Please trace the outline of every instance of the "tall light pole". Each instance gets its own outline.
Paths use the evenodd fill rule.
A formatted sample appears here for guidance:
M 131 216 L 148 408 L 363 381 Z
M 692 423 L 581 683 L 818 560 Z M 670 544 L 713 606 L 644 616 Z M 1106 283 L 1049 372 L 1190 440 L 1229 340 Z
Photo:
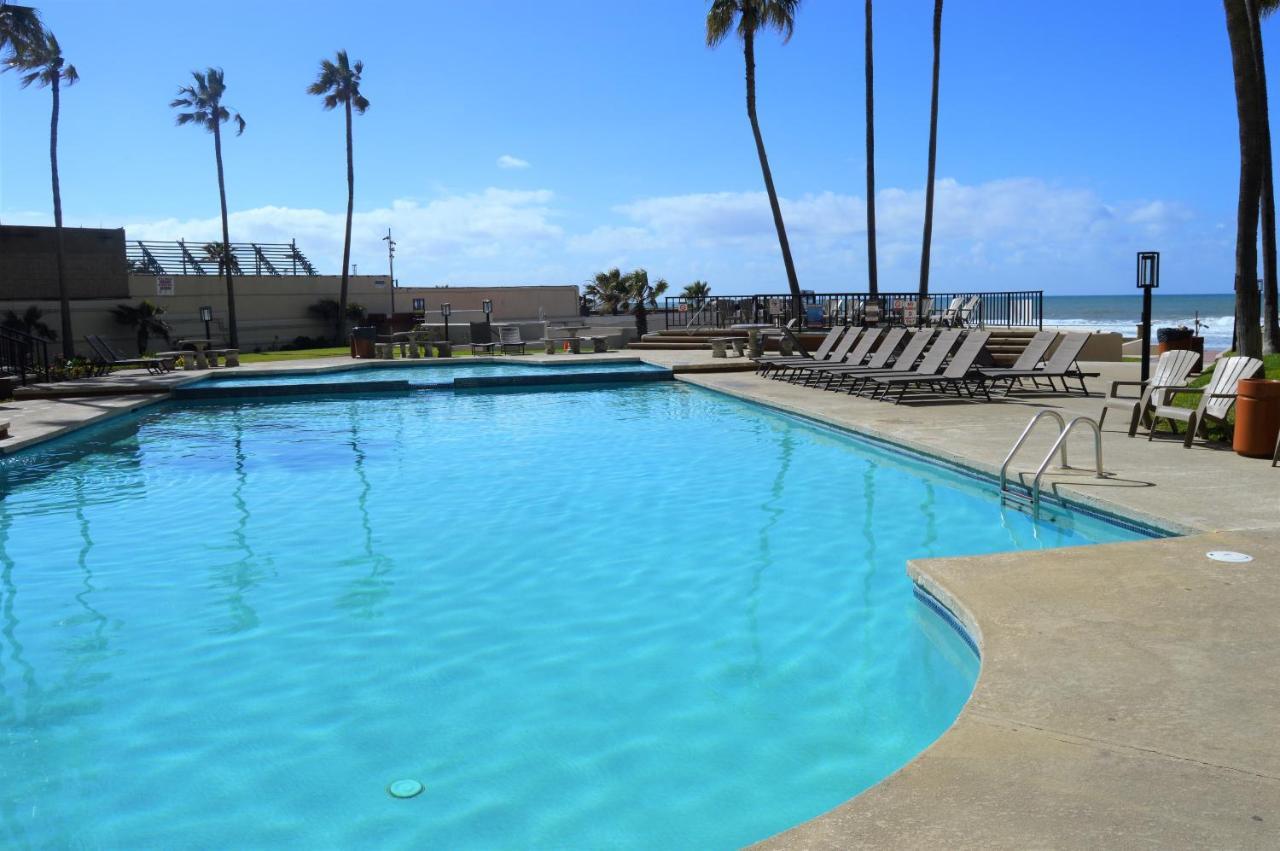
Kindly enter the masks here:
M 387 242 L 388 250 L 389 274 L 389 280 L 391 304 L 390 312 L 393 317 L 395 310 L 394 289 L 395 291 L 394 263 L 394 257 L 396 242 L 392 239 L 390 227 L 388 229 L 388 234 L 382 239 Z

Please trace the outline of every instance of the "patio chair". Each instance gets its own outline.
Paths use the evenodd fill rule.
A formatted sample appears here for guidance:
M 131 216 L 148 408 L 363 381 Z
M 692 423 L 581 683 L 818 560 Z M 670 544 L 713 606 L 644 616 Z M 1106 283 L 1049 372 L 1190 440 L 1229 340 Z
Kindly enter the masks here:
M 865 365 L 841 365 L 822 370 L 827 379 L 826 389 L 839 389 L 848 384 L 850 394 L 860 389 L 866 375 L 910 370 L 915 365 L 936 333 L 930 328 L 908 334 L 902 329 L 891 329 Z M 904 336 L 909 336 L 909 340 L 902 348 L 901 352 L 896 352 L 897 345 Z M 894 333 L 901 330 L 901 334 Z
M 1015 383 L 1021 386 L 1024 379 L 1030 379 L 1035 389 L 1043 389 L 1038 382 L 1048 380 L 1051 390 L 1056 391 L 1055 379 L 1062 379 L 1063 392 L 1071 392 L 1068 380 L 1073 378 L 1079 381 L 1082 393 L 1087 396 L 1089 392 L 1084 381 L 1085 377 L 1096 377 L 1099 373 L 1085 373 L 1079 368 L 1078 357 L 1091 335 L 1085 331 L 1064 334 L 1057 348 L 1042 367 L 1025 369 L 1005 368 L 985 368 L 981 370 L 990 383 L 1007 382 L 1006 393 L 1011 392 Z
M 1264 362 L 1256 358 L 1240 357 L 1230 357 L 1218 361 L 1208 384 L 1200 387 L 1163 387 L 1169 397 L 1174 393 L 1200 393 L 1199 405 L 1194 410 L 1174 406 L 1170 404 L 1151 404 L 1143 413 L 1150 416 L 1148 440 L 1152 440 L 1159 420 L 1168 421 L 1173 434 L 1177 434 L 1176 422 L 1186 422 L 1187 428 L 1183 442 L 1184 447 L 1189 448 L 1208 420 L 1224 423 L 1237 397 L 1237 384 L 1240 379 L 1254 377 L 1264 371 Z
M 900 403 L 909 389 L 920 387 L 930 390 L 941 392 L 951 389 L 962 397 L 962 390 L 973 397 L 974 385 L 990 398 L 985 386 L 987 379 L 974 367 L 990 336 L 990 331 L 972 331 L 967 333 L 963 342 L 946 364 L 945 368 L 940 365 L 931 369 L 922 361 L 921 367 L 911 373 L 871 376 L 870 380 L 881 389 L 880 399 L 886 398 L 893 387 L 899 388 L 895 403 Z
M 471 349 L 473 355 L 481 352 L 492 353 L 500 343 L 492 339 L 492 327 L 489 323 L 481 322 L 469 322 Z
M 106 374 L 114 367 L 142 367 L 152 374 L 157 375 L 172 371 L 173 363 L 172 359 L 139 357 L 135 358 L 123 357 L 111 347 L 99 335 L 85 335 L 85 339 L 95 354 L 94 360 L 100 374 Z
M 526 343 L 522 339 L 521 333 L 518 326 L 510 325 L 504 325 L 499 328 L 499 340 L 498 344 L 504 354 L 516 350 L 521 354 L 526 354 Z
M 801 378 L 806 386 L 817 379 L 819 372 L 823 367 L 833 365 L 854 365 L 862 363 L 882 333 L 879 329 L 855 330 L 848 334 L 835 349 L 827 362 L 811 362 L 792 365 L 795 374 L 788 380 L 795 381 Z
M 907 352 L 904 348 L 904 356 L 900 357 L 891 368 L 866 371 L 852 375 L 854 383 L 849 392 L 861 394 L 865 390 L 872 386 L 873 378 L 934 375 L 939 373 L 951 351 L 964 335 L 964 331 L 957 329 L 948 329 L 937 334 L 929 348 L 914 366 L 905 358 Z M 932 332 L 924 332 L 931 337 Z
M 844 361 L 856 344 L 861 345 L 861 338 L 867 336 L 859 329 L 850 329 L 839 338 L 839 342 L 823 356 L 820 348 L 812 358 L 801 358 L 772 363 L 767 365 L 766 373 L 772 370 L 774 380 L 786 376 L 788 372 L 797 372 L 816 365 L 840 363 Z M 792 375 L 789 380 L 793 380 L 796 375 Z
M 950 301 L 947 307 L 943 309 L 930 312 L 926 314 L 929 324 L 933 326 L 949 326 L 953 324 L 956 314 L 965 301 L 964 296 L 955 296 Z
M 1135 436 L 1138 426 L 1152 399 L 1156 398 L 1157 404 L 1167 404 L 1171 395 L 1166 388 L 1183 386 L 1200 357 L 1196 352 L 1188 350 L 1170 350 L 1160 356 L 1148 381 L 1113 381 L 1109 392 L 1104 401 L 1098 421 L 1100 429 L 1109 410 L 1114 408 L 1125 412 L 1129 417 L 1129 437 Z M 1120 392 L 1120 387 L 1141 387 L 1139 396 L 1125 395 Z
M 980 313 L 981 303 L 981 296 L 972 296 L 965 301 L 957 311 L 951 323 L 952 327 L 968 327 L 974 324 L 974 314 Z
M 791 362 L 806 362 L 825 359 L 835 344 L 846 330 L 843 326 L 835 326 L 829 332 L 812 355 L 804 347 L 801 340 L 790 327 L 781 328 L 782 333 L 791 339 L 798 354 L 794 355 L 779 355 L 765 356 L 754 359 L 759 373 L 767 372 L 770 367 Z

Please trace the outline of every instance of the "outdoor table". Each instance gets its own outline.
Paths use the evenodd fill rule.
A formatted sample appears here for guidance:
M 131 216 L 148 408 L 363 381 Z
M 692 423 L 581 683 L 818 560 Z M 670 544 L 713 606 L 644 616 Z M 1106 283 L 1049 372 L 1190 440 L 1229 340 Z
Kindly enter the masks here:
M 205 351 L 211 344 L 211 341 L 207 339 L 183 339 L 178 342 L 179 347 L 192 346 L 195 351 L 195 369 L 205 369 L 209 368 L 208 361 Z
M 550 337 L 547 337 L 544 341 L 545 354 L 552 355 L 556 353 L 557 349 L 557 340 Z

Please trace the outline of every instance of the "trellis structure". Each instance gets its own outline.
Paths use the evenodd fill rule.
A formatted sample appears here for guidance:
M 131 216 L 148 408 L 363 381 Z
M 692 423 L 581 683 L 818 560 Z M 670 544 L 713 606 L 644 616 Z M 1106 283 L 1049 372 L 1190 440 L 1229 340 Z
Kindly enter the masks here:
M 192 243 L 183 240 L 171 241 L 145 241 L 131 240 L 126 243 L 126 254 L 129 271 L 133 273 L 163 275 L 222 275 L 221 252 L 221 241 Z M 297 249 L 296 240 L 287 243 L 230 243 L 232 275 L 285 276 L 301 275 L 314 276 L 319 274 L 311 262 Z

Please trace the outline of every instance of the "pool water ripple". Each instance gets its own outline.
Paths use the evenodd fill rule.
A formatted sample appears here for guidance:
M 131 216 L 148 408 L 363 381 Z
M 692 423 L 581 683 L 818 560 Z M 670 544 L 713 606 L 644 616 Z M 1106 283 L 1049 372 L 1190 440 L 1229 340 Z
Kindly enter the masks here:
M 1131 539 L 1133 533 L 1089 519 L 1042 524 L 1000 507 L 990 488 L 803 422 L 679 384 L 499 395 L 469 393 L 163 406 L 25 454 L 0 468 L 0 846 L 198 847 L 731 848 L 815 816 L 891 773 L 945 731 L 969 695 L 978 662 L 952 629 L 914 598 L 903 568 L 908 558 Z M 385 787 L 401 777 L 421 780 L 427 790 L 410 800 L 392 799 Z

